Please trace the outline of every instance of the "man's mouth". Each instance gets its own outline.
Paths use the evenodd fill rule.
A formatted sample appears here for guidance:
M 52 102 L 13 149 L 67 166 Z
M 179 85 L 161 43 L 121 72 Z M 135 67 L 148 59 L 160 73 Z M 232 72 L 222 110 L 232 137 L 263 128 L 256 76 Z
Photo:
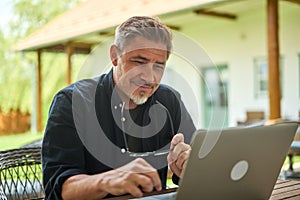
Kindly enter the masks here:
M 154 88 L 154 84 L 152 84 L 146 83 L 146 85 L 143 81 L 143 83 L 135 82 L 134 83 L 138 88 L 136 89 L 147 90 L 152 90 Z
M 151 86 L 146 85 L 143 85 L 139 86 L 140 89 L 145 90 L 152 90 L 153 87 Z

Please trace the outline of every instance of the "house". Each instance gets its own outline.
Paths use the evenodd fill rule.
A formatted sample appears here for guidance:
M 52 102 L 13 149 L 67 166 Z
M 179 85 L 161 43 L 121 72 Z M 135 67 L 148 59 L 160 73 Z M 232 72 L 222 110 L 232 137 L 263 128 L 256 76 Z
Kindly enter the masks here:
M 15 46 L 15 50 L 22 51 L 37 51 L 39 58 L 43 51 L 67 51 L 69 63 L 68 68 L 71 68 L 71 56 L 77 52 L 84 52 L 90 55 L 88 59 L 93 60 L 96 52 L 110 43 L 116 25 L 133 15 L 144 15 L 159 16 L 161 20 L 174 30 L 174 53 L 169 61 L 166 75 L 162 81 L 171 84 L 182 93 L 182 97 L 197 126 L 201 128 L 216 128 L 230 126 L 236 126 L 237 121 L 245 119 L 247 110 L 257 110 L 264 111 L 268 119 L 273 103 L 279 110 L 279 117 L 286 118 L 297 118 L 300 107 L 300 21 L 300 0 L 280 0 L 278 8 L 279 59 L 280 79 L 279 83 L 281 89 L 275 85 L 275 90 L 281 97 L 278 104 L 268 94 L 268 74 L 273 77 L 274 73 L 268 73 L 268 55 L 274 53 L 267 44 L 278 44 L 268 40 L 268 34 L 277 32 L 276 27 L 269 32 L 271 22 L 268 23 L 268 3 L 278 0 L 227 0 L 223 1 L 213 0 L 192 0 L 188 1 L 176 0 L 162 0 L 158 1 L 142 0 L 130 0 L 132 1 L 113 0 L 114 3 L 100 0 L 88 0 L 73 9 L 66 12 L 29 36 Z M 108 64 L 107 57 L 101 53 L 102 64 Z M 40 103 L 37 103 L 37 110 L 41 110 Z M 68 79 L 71 83 L 70 76 L 71 70 L 69 70 Z

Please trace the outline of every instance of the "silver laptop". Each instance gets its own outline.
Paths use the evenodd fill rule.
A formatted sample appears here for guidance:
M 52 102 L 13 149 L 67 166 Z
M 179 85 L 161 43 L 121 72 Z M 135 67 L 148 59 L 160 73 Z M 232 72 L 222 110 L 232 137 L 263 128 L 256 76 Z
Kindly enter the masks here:
M 297 123 L 290 123 L 266 126 L 243 128 L 235 128 L 222 130 L 204 131 L 196 131 L 192 143 L 192 151 L 178 189 L 176 193 L 158 195 L 141 198 L 145 200 L 160 199 L 192 200 L 207 199 L 211 200 L 216 199 L 241 199 L 245 200 L 262 199 L 269 199 L 292 141 L 298 127 Z

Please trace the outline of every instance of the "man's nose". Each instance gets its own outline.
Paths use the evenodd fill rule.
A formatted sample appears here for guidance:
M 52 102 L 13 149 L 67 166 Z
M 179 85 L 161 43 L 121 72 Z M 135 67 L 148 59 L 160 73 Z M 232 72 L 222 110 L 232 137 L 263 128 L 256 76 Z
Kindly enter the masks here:
M 154 83 L 155 81 L 155 74 L 153 70 L 153 63 L 149 63 L 145 65 L 144 66 L 142 69 L 141 78 L 148 83 Z

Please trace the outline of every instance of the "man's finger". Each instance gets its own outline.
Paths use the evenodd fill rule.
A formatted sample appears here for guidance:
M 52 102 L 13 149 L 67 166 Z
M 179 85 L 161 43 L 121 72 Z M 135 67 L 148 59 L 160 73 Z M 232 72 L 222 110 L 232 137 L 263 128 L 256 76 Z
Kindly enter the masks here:
M 178 168 L 182 170 L 184 168 L 184 164 L 185 164 L 189 156 L 190 152 L 190 150 L 189 150 L 182 152 L 179 157 L 176 161 L 176 163 L 175 163 Z
M 158 173 L 156 169 L 152 167 L 149 163 L 142 159 L 143 160 L 138 160 L 139 164 L 140 162 L 141 164 L 139 168 L 139 174 L 146 176 L 151 179 L 151 181 L 156 190 L 160 191 L 162 188 L 161 181 Z
M 177 144 L 174 148 L 172 152 L 173 154 L 179 156 L 182 152 L 189 151 L 191 149 L 190 145 L 186 144 L 182 142 L 181 142 Z
M 177 168 L 179 167 L 177 167 L 175 162 L 174 162 L 170 164 L 170 169 L 171 167 L 172 172 L 178 176 L 181 174 L 181 170 L 179 169 Z
M 181 142 L 177 144 L 174 148 L 169 154 L 168 157 L 168 161 L 171 162 L 172 162 L 178 159 L 181 155 L 183 153 L 186 151 L 189 151 L 191 149 L 190 145 L 186 144 L 182 142 Z
M 151 179 L 152 178 L 150 178 L 147 176 L 143 175 L 139 175 L 138 179 L 137 180 L 137 184 L 141 187 L 144 192 L 149 192 L 153 191 L 154 185 Z
M 145 173 L 146 176 L 150 178 L 153 185 L 157 191 L 160 191 L 162 188 L 161 181 L 160 179 L 157 171 L 153 171 Z
M 142 197 L 143 195 L 143 193 L 138 186 L 139 185 L 137 185 L 134 183 L 130 184 L 127 184 L 125 188 L 126 188 L 125 191 L 126 189 L 126 193 L 128 193 L 135 197 Z
M 181 133 L 179 133 L 175 135 L 172 139 L 170 149 L 173 150 L 176 145 L 181 142 L 184 142 L 184 135 Z

